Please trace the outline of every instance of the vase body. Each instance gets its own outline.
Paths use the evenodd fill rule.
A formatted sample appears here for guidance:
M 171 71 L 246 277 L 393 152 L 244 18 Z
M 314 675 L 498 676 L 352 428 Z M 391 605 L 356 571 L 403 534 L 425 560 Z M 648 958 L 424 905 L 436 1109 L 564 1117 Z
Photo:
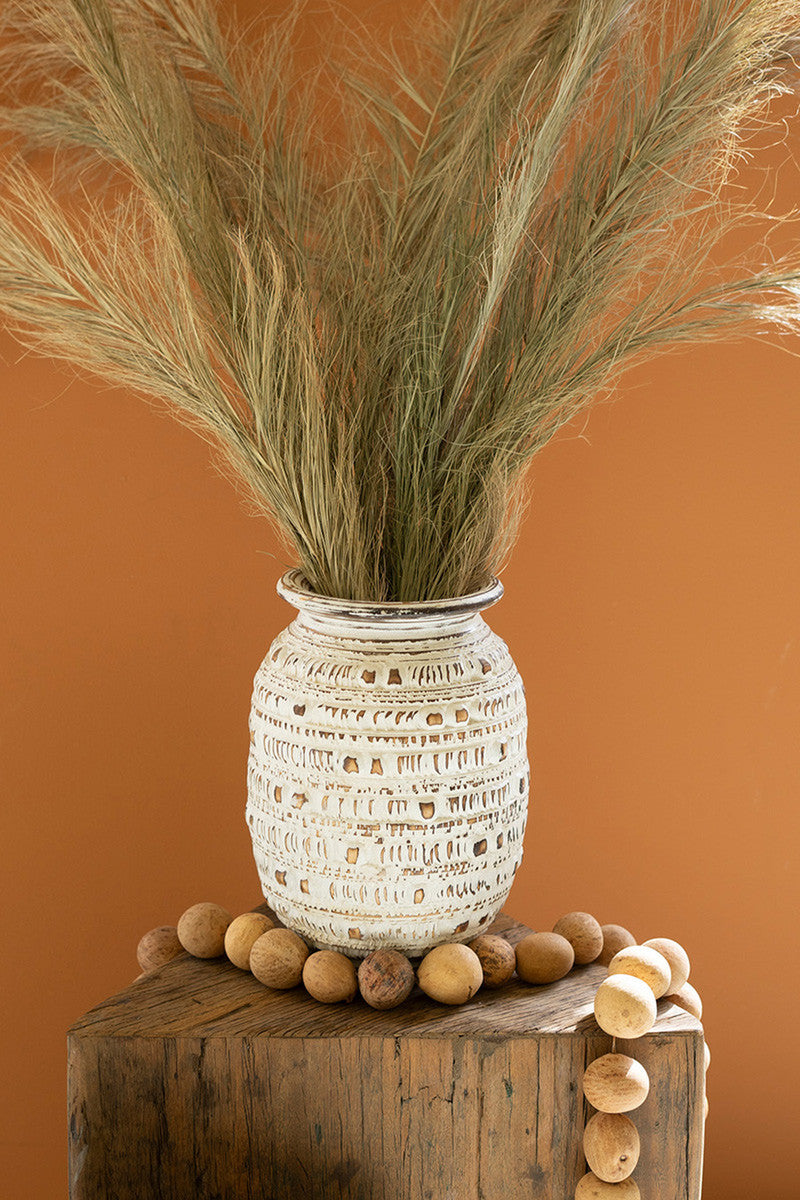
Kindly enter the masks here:
M 482 931 L 501 909 L 521 860 L 528 796 L 524 686 L 506 647 L 479 614 L 503 593 L 500 584 L 468 598 L 410 605 L 349 602 L 316 595 L 305 588 L 298 572 L 291 572 L 280 583 L 278 591 L 298 609 L 298 617 L 276 638 L 255 677 L 250 722 L 247 817 L 263 894 L 281 920 L 316 946 L 362 956 L 380 946 L 418 955 L 444 940 L 468 941 Z

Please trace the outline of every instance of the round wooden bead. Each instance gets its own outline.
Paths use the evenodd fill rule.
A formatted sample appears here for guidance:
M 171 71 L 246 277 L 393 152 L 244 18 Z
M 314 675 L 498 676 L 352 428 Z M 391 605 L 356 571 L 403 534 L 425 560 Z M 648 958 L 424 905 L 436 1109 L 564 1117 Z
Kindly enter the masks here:
M 175 926 L 161 926 L 150 930 L 142 936 L 137 947 L 137 962 L 143 973 L 147 973 L 158 968 L 184 952 Z
M 414 970 L 408 958 L 398 951 L 389 949 L 377 949 L 364 958 L 358 967 L 358 984 L 361 995 L 367 1004 L 376 1010 L 387 1010 L 392 1009 L 403 1003 L 411 993 L 415 984 L 415 975 Z
M 667 993 L 672 994 L 677 992 L 689 978 L 690 970 L 690 962 L 687 953 L 680 944 L 671 939 L 665 938 L 654 938 L 647 941 L 643 944 L 658 951 L 669 963 L 671 970 L 671 979 Z
M 583 1090 L 587 1100 L 596 1110 L 606 1113 L 626 1113 L 639 1107 L 647 1097 L 650 1085 L 646 1069 L 633 1058 L 622 1054 L 613 1053 L 604 1055 L 590 1063 L 585 1070 L 583 1081 Z
M 669 988 L 671 976 L 671 968 L 666 959 L 657 951 L 650 947 L 642 946 L 625 947 L 615 955 L 608 967 L 609 975 L 623 974 L 640 979 L 650 986 L 656 999 L 665 995 Z
M 224 943 L 225 952 L 228 958 L 234 965 L 243 970 L 248 970 L 251 949 L 253 944 L 261 934 L 274 927 L 274 922 L 265 915 L 257 912 L 249 912 L 239 915 L 232 921 L 225 934 Z
M 627 975 L 613 975 L 605 979 L 600 985 L 595 996 L 594 1009 L 595 1017 L 600 1028 L 613 1037 L 631 1039 L 643 1036 L 653 1027 L 656 1017 L 656 1002 L 651 988 L 643 980 Z
M 583 1143 L 585 1157 L 592 1172 L 602 1181 L 616 1183 L 629 1177 L 635 1168 L 640 1155 L 640 1139 L 636 1127 L 630 1119 L 622 1114 L 597 1112 L 588 1122 L 585 1129 Z
M 671 992 L 665 997 L 668 1001 L 683 1009 L 698 1020 L 702 1020 L 703 1005 L 701 997 L 693 985 L 687 982 L 676 992 Z
M 565 977 L 574 966 L 575 954 L 572 944 L 560 934 L 542 932 L 527 934 L 516 946 L 516 968 L 520 978 L 529 983 L 542 984 L 554 982 Z
M 594 917 L 584 912 L 572 912 L 562 916 L 553 928 L 553 932 L 565 937 L 573 947 L 576 964 L 587 964 L 596 960 L 603 949 L 603 935 L 601 927 Z
M 707 1071 L 710 1066 L 711 1060 L 711 1054 L 710 1049 L 707 1042 L 704 1042 L 704 1069 Z
M 618 1183 L 609 1183 L 599 1179 L 593 1172 L 589 1172 L 579 1182 L 576 1188 L 575 1195 L 576 1200 L 641 1200 L 641 1194 L 638 1186 L 632 1178 L 625 1179 Z
M 192 906 L 183 913 L 178 922 L 177 933 L 181 944 L 186 951 L 196 957 L 204 959 L 218 957 L 224 953 L 224 936 L 233 919 L 230 913 L 219 905 L 209 902 L 201 902 Z
M 516 958 L 514 949 L 507 940 L 497 935 L 485 934 L 474 939 L 468 945 L 477 955 L 480 961 L 483 974 L 483 986 L 492 989 L 499 988 L 510 980 L 516 969 Z
M 317 1001 L 328 1004 L 353 1001 L 358 989 L 356 968 L 352 960 L 342 953 L 330 950 L 321 950 L 310 954 L 306 959 L 302 971 L 302 980 L 306 990 Z
M 285 928 L 273 928 L 260 935 L 253 944 L 250 953 L 250 970 L 257 979 L 266 986 L 276 989 L 288 989 L 296 986 L 300 983 L 305 962 L 309 955 L 309 949 L 305 942 L 294 932 Z
M 603 934 L 603 947 L 597 960 L 599 964 L 607 966 L 611 960 L 620 950 L 636 944 L 636 940 L 632 933 L 620 925 L 608 924 L 600 927 Z
M 422 990 L 431 998 L 445 1004 L 458 1005 L 467 1002 L 479 989 L 484 978 L 478 955 L 466 945 L 457 943 L 444 943 L 430 950 L 421 961 L 418 971 L 418 983 Z

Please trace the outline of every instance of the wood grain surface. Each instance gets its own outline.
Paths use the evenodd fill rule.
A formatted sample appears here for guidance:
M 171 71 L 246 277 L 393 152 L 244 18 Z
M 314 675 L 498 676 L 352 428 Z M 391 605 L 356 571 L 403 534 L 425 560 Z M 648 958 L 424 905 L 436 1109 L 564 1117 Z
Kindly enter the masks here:
M 591 1014 L 594 992 L 606 968 L 580 966 L 561 982 L 536 988 L 515 980 L 497 992 L 482 992 L 467 1006 L 446 1009 L 416 991 L 402 1007 L 383 1013 L 357 1000 L 351 1005 L 321 1006 L 299 989 L 273 993 L 224 960 L 200 961 L 183 955 L 88 1012 L 69 1032 L 69 1087 L 70 1197 L 74 1200 L 444 1200 L 570 1200 L 585 1166 L 580 1142 L 589 1110 L 580 1089 L 584 1066 L 612 1048 Z M 655 1029 L 634 1043 L 617 1042 L 615 1049 L 636 1055 L 651 1076 L 650 1096 L 631 1116 L 641 1133 L 642 1153 L 635 1175 L 643 1200 L 699 1200 L 702 1165 L 704 1076 L 702 1027 L 691 1015 L 662 1000 Z M 491 927 L 513 943 L 530 931 L 504 914 Z

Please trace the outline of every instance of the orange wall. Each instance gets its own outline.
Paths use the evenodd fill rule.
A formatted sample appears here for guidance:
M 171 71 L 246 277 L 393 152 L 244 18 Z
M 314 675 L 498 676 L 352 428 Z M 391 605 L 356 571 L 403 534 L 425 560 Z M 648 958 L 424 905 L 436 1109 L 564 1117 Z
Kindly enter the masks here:
M 741 342 L 666 357 L 629 374 L 618 400 L 560 438 L 538 460 L 530 515 L 505 580 L 508 596 L 489 618 L 511 647 L 528 687 L 534 784 L 526 856 L 508 908 L 534 927 L 547 928 L 565 909 L 586 908 L 645 937 L 668 934 L 686 943 L 706 1006 L 706 1027 L 712 1051 L 705 1200 L 795 1195 L 796 1169 L 787 1152 L 796 1135 L 798 946 L 797 803 L 800 786 L 800 532 L 797 515 L 800 413 L 797 359 L 763 343 Z M 71 381 L 66 372 L 27 357 L 7 338 L 0 345 L 4 398 L 0 461 L 3 685 L 0 690 L 4 923 L 2 1193 L 15 1200 L 48 1200 L 65 1194 L 65 1029 L 86 1008 L 130 982 L 139 934 L 205 897 L 242 911 L 260 899 L 244 820 L 246 727 L 251 677 L 271 639 L 291 615 L 273 591 L 285 560 L 267 528 L 244 512 L 199 440 L 128 395 Z

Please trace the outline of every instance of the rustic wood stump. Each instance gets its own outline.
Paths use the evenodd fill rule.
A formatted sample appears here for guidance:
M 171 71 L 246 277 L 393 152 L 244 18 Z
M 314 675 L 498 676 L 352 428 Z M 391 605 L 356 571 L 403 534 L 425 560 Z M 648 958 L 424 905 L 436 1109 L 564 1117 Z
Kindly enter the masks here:
M 351 1005 L 321 1006 L 300 990 L 272 992 L 224 960 L 198 961 L 184 954 L 87 1013 L 69 1032 L 70 1196 L 73 1200 L 527 1200 L 571 1200 L 585 1166 L 581 1145 L 588 1109 L 580 1085 L 585 1064 L 611 1049 L 611 1039 L 597 1027 L 592 1011 L 594 991 L 607 971 L 595 965 L 577 968 L 565 980 L 538 988 L 515 981 L 497 992 L 483 992 L 461 1009 L 437 1006 L 418 991 L 400 1008 L 385 1013 L 369 1009 L 359 998 Z M 704 1053 L 702 1027 L 693 1017 L 662 1000 L 655 1030 L 633 1043 L 616 1042 L 616 1050 L 633 1054 L 650 1073 L 650 1096 L 632 1116 L 640 1132 L 643 1152 L 634 1175 L 644 1200 L 700 1200 L 703 1146 Z M 530 931 L 503 914 L 491 928 L 515 942 Z

